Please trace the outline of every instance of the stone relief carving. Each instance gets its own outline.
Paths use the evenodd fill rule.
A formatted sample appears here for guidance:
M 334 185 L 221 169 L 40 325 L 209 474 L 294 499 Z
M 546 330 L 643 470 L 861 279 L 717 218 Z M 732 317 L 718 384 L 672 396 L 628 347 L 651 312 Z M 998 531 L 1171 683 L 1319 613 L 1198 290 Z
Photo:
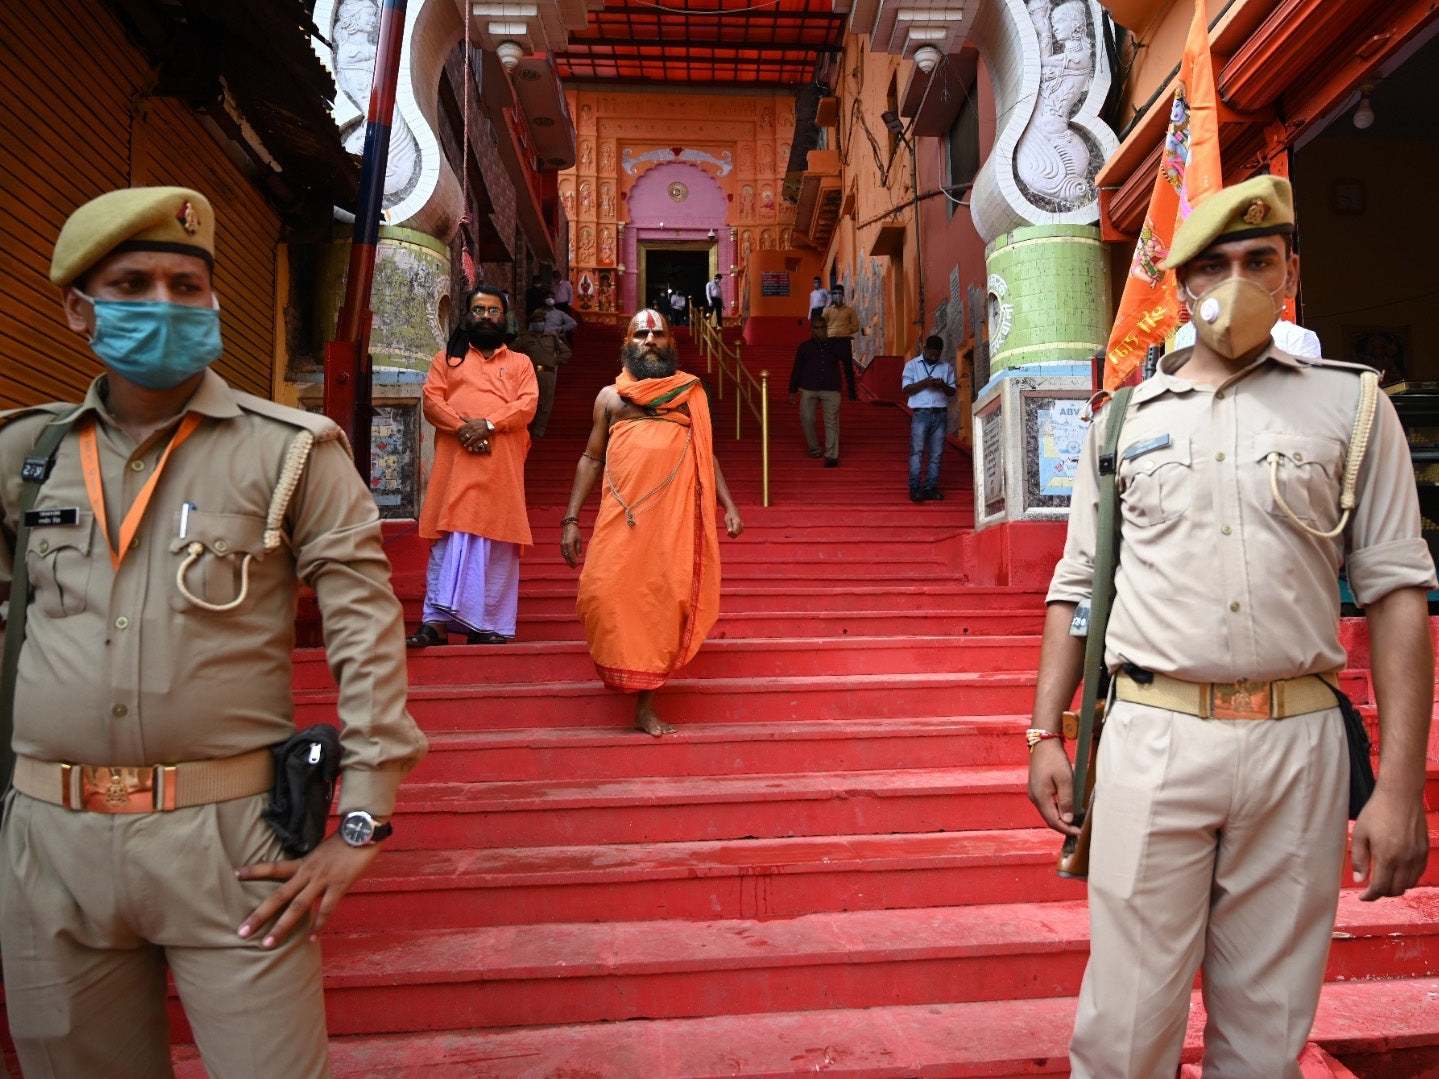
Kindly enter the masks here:
M 608 140 L 601 142 L 600 157 L 600 166 L 599 170 L 602 174 L 609 175 L 615 171 L 615 142 Z
M 584 179 L 579 186 L 579 202 L 581 215 L 585 216 L 589 216 L 592 210 L 593 203 L 592 188 L 590 181 Z
M 585 139 L 581 141 L 580 147 L 579 166 L 582 169 L 589 170 L 593 168 L 594 160 L 594 152 L 593 141 L 589 139 Z
M 615 215 L 615 204 L 613 184 L 609 182 L 602 182 L 600 188 L 600 216 L 605 219 L 613 219 Z
M 768 176 L 774 173 L 774 146 L 770 141 L 759 142 L 757 149 L 758 155 L 756 169 L 757 174 L 761 176 Z
M 781 250 L 789 250 L 792 246 L 792 229 L 788 228 L 781 229 L 779 244 Z
M 566 217 L 573 221 L 575 206 L 575 196 L 573 183 L 567 180 L 560 183 L 560 193 L 562 202 L 564 206 Z
M 992 77 L 997 125 L 993 146 L 976 177 L 971 197 L 972 217 L 977 230 L 986 243 L 1010 229 L 1036 224 L 1091 224 L 1098 220 L 1098 202 L 1094 179 L 1105 158 L 1117 148 L 1118 139 L 1099 115 L 1112 80 L 1100 30 L 1103 14 L 1098 0 L 989 0 L 977 10 L 970 35 Z
M 742 219 L 748 219 L 753 215 L 754 207 L 754 188 L 751 184 L 746 184 L 741 187 L 739 212 Z
M 753 232 L 749 229 L 743 230 L 741 248 L 743 257 L 747 261 L 752 253 L 753 247 Z
M 1032 200 L 1057 210 L 1071 210 L 1095 199 L 1093 180 L 1103 155 L 1070 121 L 1094 76 L 1096 47 L 1088 13 L 1082 0 L 1029 0 L 1028 9 L 1040 44 L 1041 70 L 1038 100 L 1034 114 L 1019 141 L 1015 157 L 1016 171 Z
M 586 103 L 581 106 L 580 113 L 580 129 L 587 131 L 592 129 L 594 119 L 593 108 L 591 104 Z
M 775 236 L 773 230 L 766 228 L 761 231 L 760 238 L 760 250 L 773 250 L 775 247 Z
M 600 240 L 599 263 L 606 265 L 612 265 L 614 261 L 614 235 L 612 230 L 608 228 L 602 228 L 600 234 Z
M 581 263 L 590 264 L 594 262 L 595 247 L 594 230 L 591 226 L 585 226 L 580 229 L 578 249 Z
M 734 168 L 733 154 L 727 150 L 718 155 L 695 149 L 676 147 L 654 149 L 637 154 L 629 147 L 625 147 L 621 156 L 621 166 L 626 173 L 634 176 L 645 165 L 674 161 L 688 162 L 692 164 L 713 166 L 720 177 L 727 176 Z
M 349 153 L 358 155 L 363 152 L 366 122 L 380 22 L 380 0 L 341 0 L 335 8 L 331 37 L 334 47 L 333 60 L 337 87 L 360 116 L 341 129 L 343 143 Z M 422 169 L 418 143 L 407 122 L 397 108 L 392 123 L 382 206 L 388 208 L 397 204 L 415 187 Z
M 761 188 L 760 199 L 760 206 L 763 213 L 767 216 L 773 216 L 775 209 L 775 198 L 773 186 L 767 183 Z

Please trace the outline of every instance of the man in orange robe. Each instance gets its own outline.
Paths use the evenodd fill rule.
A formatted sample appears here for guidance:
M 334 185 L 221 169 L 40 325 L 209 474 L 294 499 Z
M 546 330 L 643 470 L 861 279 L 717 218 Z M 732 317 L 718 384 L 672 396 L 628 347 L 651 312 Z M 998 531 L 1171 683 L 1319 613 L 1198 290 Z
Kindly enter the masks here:
M 531 443 L 527 428 L 537 409 L 538 387 L 530 358 L 508 349 L 503 338 L 508 302 L 500 290 L 482 285 L 468 296 L 466 318 L 446 349 L 434 356 L 423 392 L 423 413 L 436 430 L 435 456 L 418 534 L 432 540 L 422 625 L 406 642 L 411 648 L 448 643 L 448 632 L 465 632 L 468 643 L 502 643 L 516 635 L 520 550 L 532 540 L 525 504 L 524 464 Z
M 714 454 L 707 394 L 698 377 L 679 370 L 667 320 L 654 310 L 642 310 L 630 321 L 622 354 L 623 370 L 614 384 L 601 390 L 594 407 L 592 433 L 578 467 L 563 526 L 562 553 L 571 567 L 579 563 L 581 551 L 578 515 L 596 480 L 604 476 L 601 504 L 581 576 L 577 606 L 592 656 L 603 681 L 614 690 L 637 693 L 635 727 L 656 737 L 676 730 L 653 710 L 653 692 L 696 655 L 719 612 L 720 570 L 715 501 L 723 507 L 727 534 L 737 538 L 744 528 Z

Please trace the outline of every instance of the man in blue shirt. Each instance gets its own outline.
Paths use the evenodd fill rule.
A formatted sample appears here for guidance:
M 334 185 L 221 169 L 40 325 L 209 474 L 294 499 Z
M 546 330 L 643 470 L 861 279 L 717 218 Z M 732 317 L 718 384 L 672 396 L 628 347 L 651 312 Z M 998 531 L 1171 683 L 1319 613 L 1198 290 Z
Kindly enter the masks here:
M 944 499 L 939 487 L 940 463 L 947 433 L 949 400 L 957 393 L 954 367 L 943 355 L 943 340 L 937 336 L 929 336 L 921 353 L 905 365 L 901 384 L 912 410 L 909 480 L 910 499 L 914 502 Z M 921 474 L 926 448 L 928 452 L 928 467 L 921 484 Z

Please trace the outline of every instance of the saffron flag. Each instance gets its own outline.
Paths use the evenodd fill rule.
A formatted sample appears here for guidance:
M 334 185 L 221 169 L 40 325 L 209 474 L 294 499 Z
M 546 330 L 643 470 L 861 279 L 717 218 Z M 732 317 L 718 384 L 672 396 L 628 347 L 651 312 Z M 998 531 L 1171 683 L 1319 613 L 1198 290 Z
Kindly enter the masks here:
M 1158 268 L 1167 255 L 1176 228 L 1200 201 L 1222 188 L 1216 85 L 1210 54 L 1204 0 L 1197 0 L 1185 48 L 1168 127 L 1150 203 L 1136 246 L 1105 357 L 1104 386 L 1111 389 L 1125 382 L 1142 363 L 1148 348 L 1163 341 L 1179 323 L 1180 307 L 1175 273 Z

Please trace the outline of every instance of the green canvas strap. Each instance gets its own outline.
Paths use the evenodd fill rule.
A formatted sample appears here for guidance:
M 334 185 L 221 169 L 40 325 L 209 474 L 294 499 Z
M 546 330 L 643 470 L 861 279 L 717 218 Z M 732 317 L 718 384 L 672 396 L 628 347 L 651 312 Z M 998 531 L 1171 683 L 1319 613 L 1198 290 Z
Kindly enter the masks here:
M 1117 391 L 1111 400 L 1102 449 L 1098 461 L 1099 484 L 1096 538 L 1090 607 L 1084 658 L 1082 701 L 1073 779 L 1075 825 L 1081 825 L 1088 808 L 1084 798 L 1096 723 L 1096 713 L 1105 676 L 1105 635 L 1115 593 L 1115 580 L 1119 551 L 1119 494 L 1117 485 L 1118 445 L 1133 387 L 1127 386 Z
M 19 511 L 12 550 L 12 574 L 7 622 L 4 635 L 3 651 L 0 655 L 0 781 L 0 796 L 9 791 L 15 760 L 13 748 L 14 702 L 20 653 L 25 638 L 30 592 L 26 554 L 29 536 L 25 515 L 32 510 L 52 465 L 61 442 L 70 429 L 77 408 L 49 423 L 41 433 L 23 467 Z

